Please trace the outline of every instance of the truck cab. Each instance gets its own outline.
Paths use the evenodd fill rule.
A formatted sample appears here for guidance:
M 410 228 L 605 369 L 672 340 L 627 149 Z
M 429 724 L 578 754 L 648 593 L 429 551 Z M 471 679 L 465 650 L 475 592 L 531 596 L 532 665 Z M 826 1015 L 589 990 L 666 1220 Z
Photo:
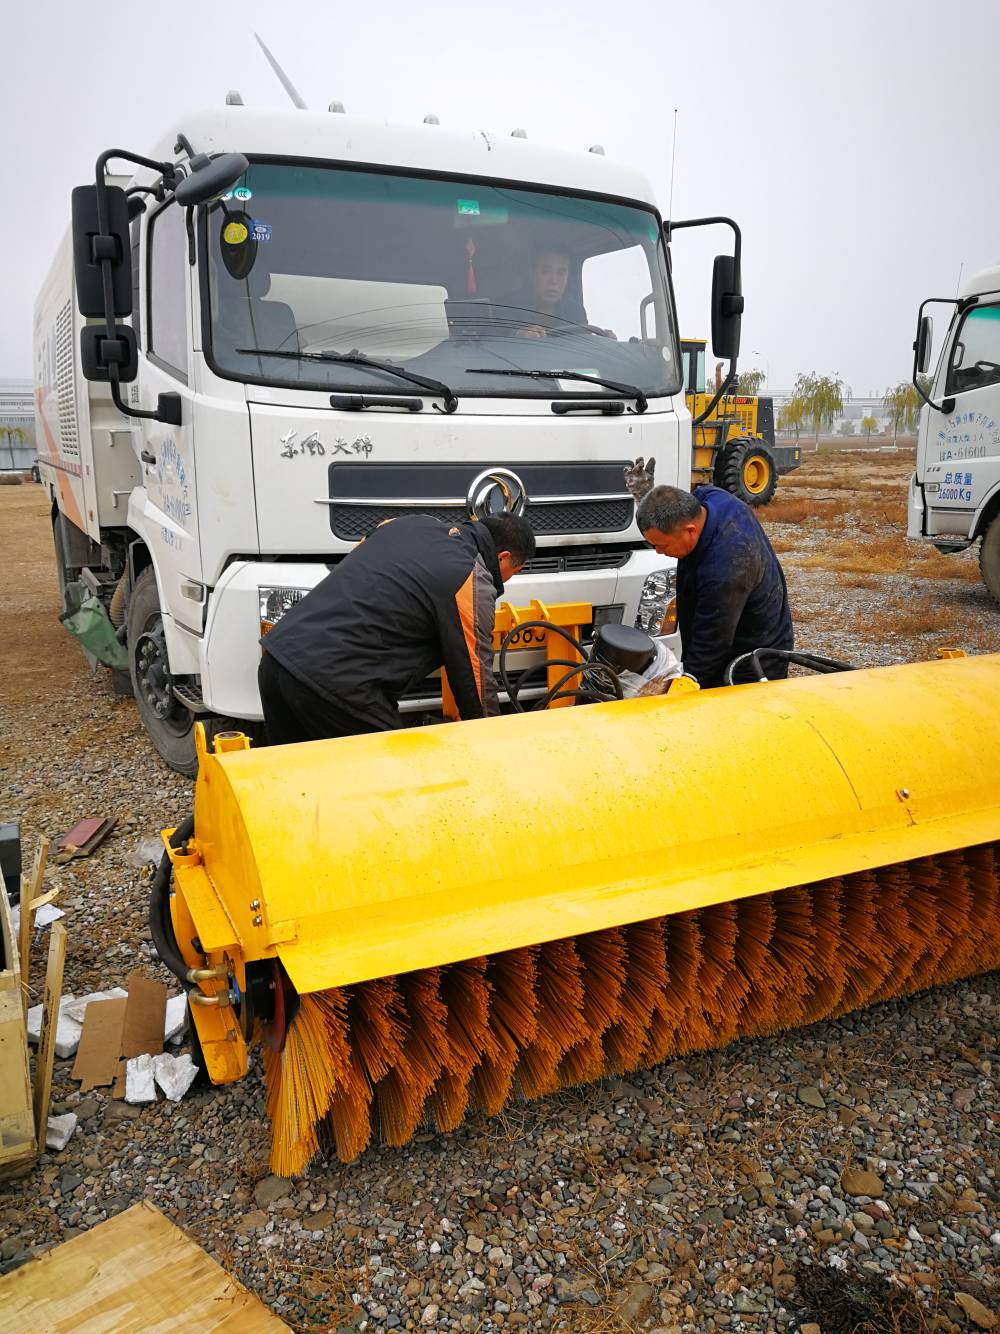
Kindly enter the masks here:
M 1000 266 L 994 266 L 969 278 L 958 297 L 951 299 L 928 298 L 920 307 L 914 350 L 913 381 L 925 402 L 918 433 L 916 468 L 909 485 L 907 536 L 912 539 L 930 541 L 942 552 L 954 554 L 980 541 L 980 566 L 984 582 L 994 598 L 1000 603 Z M 933 363 L 933 324 L 927 306 L 944 305 L 951 315 L 929 384 L 925 376 Z
M 230 107 L 189 116 L 127 180 L 128 245 L 130 333 L 81 304 L 72 279 L 88 236 L 67 238 L 36 306 L 37 404 L 60 569 L 65 580 L 82 579 L 120 619 L 132 690 L 155 747 L 173 768 L 194 772 L 194 721 L 260 720 L 256 675 L 262 635 L 382 521 L 420 511 L 457 523 L 490 506 L 518 506 L 536 531 L 537 556 L 505 591 L 511 604 L 586 602 L 594 615 L 660 633 L 672 591 L 673 563 L 646 547 L 622 471 L 636 456 L 656 457 L 658 482 L 689 484 L 691 437 L 664 227 L 647 181 L 597 153 L 569 154 L 483 133 L 451 133 L 436 125 L 392 126 L 343 114 Z M 185 206 L 175 187 L 237 153 L 243 168 L 211 196 Z M 107 367 L 93 367 L 94 339 L 111 348 L 113 326 L 133 376 L 121 376 L 128 416 L 116 411 Z M 430 680 L 402 703 L 404 712 L 439 706 L 440 685 Z

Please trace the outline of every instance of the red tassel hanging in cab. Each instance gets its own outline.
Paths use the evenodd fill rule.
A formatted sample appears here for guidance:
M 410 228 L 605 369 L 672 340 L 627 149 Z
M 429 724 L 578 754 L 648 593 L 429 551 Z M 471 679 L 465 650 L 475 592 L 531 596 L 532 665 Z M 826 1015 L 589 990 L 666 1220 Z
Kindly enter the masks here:
M 467 281 L 467 295 L 477 295 L 477 280 L 473 261 L 476 249 L 473 239 L 470 237 L 466 243 L 466 251 L 468 258 Z

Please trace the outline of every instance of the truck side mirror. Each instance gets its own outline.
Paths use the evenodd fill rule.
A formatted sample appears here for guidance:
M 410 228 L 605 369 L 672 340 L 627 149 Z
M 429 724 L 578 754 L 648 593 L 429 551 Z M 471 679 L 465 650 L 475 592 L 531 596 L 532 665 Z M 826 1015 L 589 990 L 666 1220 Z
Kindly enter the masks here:
M 713 352 L 718 357 L 735 361 L 739 352 L 741 332 L 741 318 L 744 308 L 739 266 L 735 256 L 719 255 L 714 259 L 713 274 L 711 323 Z
M 916 339 L 913 345 L 917 372 L 922 374 L 928 371 L 930 364 L 933 339 L 933 318 L 927 315 L 919 319 Z
M 123 383 L 135 380 L 138 368 L 137 342 L 134 330 L 130 326 L 115 324 L 113 337 L 108 339 L 106 324 L 102 323 L 85 326 L 81 331 L 81 370 L 86 380 L 108 382 L 111 378 L 110 367 L 116 364 L 118 368 L 118 380 Z
M 250 166 L 244 154 L 229 153 L 210 160 L 199 161 L 194 170 L 178 184 L 174 191 L 174 200 L 183 207 L 204 203 L 224 194 L 233 187 Z
M 104 192 L 107 203 L 107 215 L 103 232 L 98 223 L 97 184 L 75 187 L 72 192 L 72 230 L 77 301 L 81 314 L 88 318 L 105 317 L 102 259 L 111 259 L 113 312 L 116 317 L 132 314 L 132 282 L 128 208 L 125 192 L 119 187 L 104 186 Z

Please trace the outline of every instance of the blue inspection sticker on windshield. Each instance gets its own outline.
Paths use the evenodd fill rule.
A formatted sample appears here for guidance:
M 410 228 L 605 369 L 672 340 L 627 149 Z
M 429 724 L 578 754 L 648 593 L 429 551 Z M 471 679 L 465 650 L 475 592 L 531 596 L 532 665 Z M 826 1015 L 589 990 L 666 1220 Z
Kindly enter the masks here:
M 252 191 L 249 187 L 243 186 L 238 186 L 232 193 L 235 198 L 244 202 L 250 200 L 252 197 Z
M 257 220 L 253 220 L 251 230 L 251 239 L 257 242 L 270 242 L 272 235 L 272 229 L 271 225 Z
M 475 216 L 479 216 L 481 211 L 479 200 L 461 199 L 457 200 L 457 210 L 460 215 Z

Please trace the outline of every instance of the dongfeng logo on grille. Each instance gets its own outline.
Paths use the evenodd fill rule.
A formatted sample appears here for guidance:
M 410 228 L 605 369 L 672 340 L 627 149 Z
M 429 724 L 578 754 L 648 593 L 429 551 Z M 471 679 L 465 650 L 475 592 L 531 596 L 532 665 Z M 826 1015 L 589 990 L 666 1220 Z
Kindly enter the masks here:
M 467 510 L 470 518 L 482 519 L 507 512 L 519 516 L 523 515 L 528 499 L 524 484 L 514 472 L 502 467 L 481 472 L 473 479 L 467 494 Z

